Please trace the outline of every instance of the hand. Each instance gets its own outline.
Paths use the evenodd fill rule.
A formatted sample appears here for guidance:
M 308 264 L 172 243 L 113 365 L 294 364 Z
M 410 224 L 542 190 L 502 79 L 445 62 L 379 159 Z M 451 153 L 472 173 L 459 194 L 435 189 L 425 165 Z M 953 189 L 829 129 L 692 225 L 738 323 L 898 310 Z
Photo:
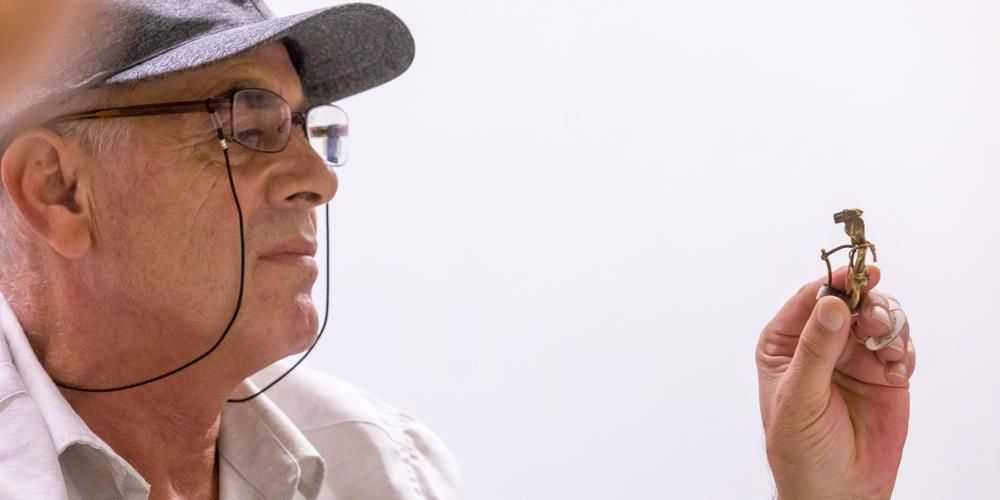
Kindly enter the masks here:
M 854 332 L 861 338 L 886 335 L 893 328 L 902 330 L 896 340 L 883 350 L 872 352 L 851 337 L 852 320 L 847 304 L 835 297 L 815 298 L 825 278 L 805 285 L 783 307 L 762 331 L 756 350 L 761 412 L 766 434 L 767 454 L 777 486 L 779 500 L 888 499 L 892 493 L 907 433 L 909 413 L 909 379 L 915 368 L 915 354 L 905 315 L 893 297 L 871 290 L 879 281 L 880 271 L 869 266 L 870 283 L 863 297 L 859 314 L 854 320 Z M 834 275 L 834 285 L 842 290 L 847 278 L 846 269 L 839 269 Z

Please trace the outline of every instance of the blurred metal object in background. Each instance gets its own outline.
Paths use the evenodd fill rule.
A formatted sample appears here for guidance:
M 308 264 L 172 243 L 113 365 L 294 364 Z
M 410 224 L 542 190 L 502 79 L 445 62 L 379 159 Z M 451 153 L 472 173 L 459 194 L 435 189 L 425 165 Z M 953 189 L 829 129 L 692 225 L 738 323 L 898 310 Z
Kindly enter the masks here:
M 94 54 L 86 54 L 80 48 L 86 46 L 83 42 L 86 38 L 105 36 L 98 27 L 109 21 L 100 19 L 100 10 L 90 3 L 73 0 L 2 0 L 0 4 L 0 67 L 2 71 L 0 78 L 0 137 L 4 136 L 4 129 L 12 126 L 11 120 L 26 108 L 33 95 L 51 93 L 51 89 L 60 87 L 78 78 L 76 68 L 86 67 Z M 96 29 L 81 29 L 82 25 L 92 26 Z

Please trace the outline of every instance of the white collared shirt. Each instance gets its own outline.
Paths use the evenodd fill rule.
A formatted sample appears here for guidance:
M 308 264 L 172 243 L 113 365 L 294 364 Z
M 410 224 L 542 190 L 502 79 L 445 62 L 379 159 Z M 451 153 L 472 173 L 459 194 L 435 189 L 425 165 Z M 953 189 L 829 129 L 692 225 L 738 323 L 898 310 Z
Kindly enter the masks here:
M 266 393 L 244 404 L 229 404 L 222 413 L 218 443 L 220 497 L 224 499 L 423 500 L 459 498 L 459 466 L 441 442 L 425 425 L 338 379 L 300 367 Z M 150 487 L 142 476 L 89 428 L 67 402 L 34 355 L 23 330 L 4 299 L 0 299 L 0 499 L 147 500 Z M 265 382 L 284 370 L 277 364 L 254 376 Z M 248 380 L 235 392 L 242 395 L 257 390 L 253 380 Z

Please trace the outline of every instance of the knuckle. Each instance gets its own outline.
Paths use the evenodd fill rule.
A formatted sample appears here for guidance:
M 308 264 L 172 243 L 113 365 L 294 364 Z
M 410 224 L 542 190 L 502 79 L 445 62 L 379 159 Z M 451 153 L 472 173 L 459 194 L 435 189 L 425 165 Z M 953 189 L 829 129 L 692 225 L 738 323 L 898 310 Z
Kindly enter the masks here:
M 767 344 L 781 344 L 783 340 L 789 338 L 792 332 L 789 332 L 788 323 L 779 313 L 764 326 L 761 331 L 758 343 L 758 347 L 763 347 Z
M 813 336 L 808 335 L 804 335 L 799 339 L 797 351 L 795 355 L 797 357 L 801 356 L 807 359 L 819 359 L 823 358 L 823 352 L 822 347 Z

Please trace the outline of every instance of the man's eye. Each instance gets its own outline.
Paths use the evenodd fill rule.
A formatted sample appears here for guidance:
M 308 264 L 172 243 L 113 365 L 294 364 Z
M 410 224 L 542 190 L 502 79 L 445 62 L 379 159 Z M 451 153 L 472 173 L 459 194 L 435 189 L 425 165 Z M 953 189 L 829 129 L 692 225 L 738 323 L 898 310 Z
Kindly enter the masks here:
M 259 146 L 263 139 L 264 133 L 258 129 L 247 129 L 239 132 L 236 138 L 240 143 L 250 147 Z

